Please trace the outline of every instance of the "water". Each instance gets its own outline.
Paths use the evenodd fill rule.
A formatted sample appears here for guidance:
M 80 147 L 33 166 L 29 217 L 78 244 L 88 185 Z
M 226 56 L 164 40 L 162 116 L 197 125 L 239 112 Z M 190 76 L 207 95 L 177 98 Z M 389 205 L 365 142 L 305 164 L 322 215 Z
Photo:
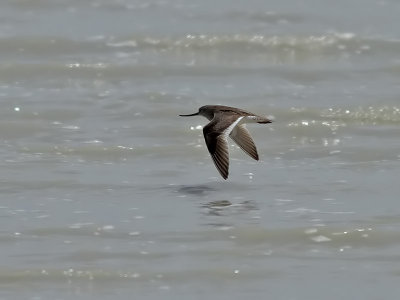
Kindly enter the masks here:
M 0 12 L 0 165 L 0 299 L 119 299 L 135 298 L 146 299 L 244 299 L 389 299 L 398 296 L 400 233 L 399 183 L 400 150 L 400 39 L 400 4 L 396 1 L 303 1 L 294 3 L 282 1 L 201 1 L 2 1 Z M 231 161 L 229 181 L 221 179 L 206 150 L 201 129 L 208 121 L 202 117 L 180 118 L 178 114 L 193 113 L 204 104 L 220 104 L 238 107 L 275 118 L 275 122 L 267 125 L 248 125 L 260 153 L 260 162 L 253 161 L 234 145 L 230 146 Z

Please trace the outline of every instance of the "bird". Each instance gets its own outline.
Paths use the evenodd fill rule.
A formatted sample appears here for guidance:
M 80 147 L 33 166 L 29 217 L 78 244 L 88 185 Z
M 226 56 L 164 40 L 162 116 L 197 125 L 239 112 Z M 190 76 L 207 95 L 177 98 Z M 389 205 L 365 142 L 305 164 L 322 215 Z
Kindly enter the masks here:
M 198 112 L 186 115 L 178 115 L 183 117 L 196 116 L 198 115 L 206 117 L 210 122 L 203 128 L 203 133 L 208 150 L 214 163 L 222 178 L 226 180 L 229 175 L 229 159 L 228 144 L 227 140 L 228 136 L 247 154 L 253 159 L 258 161 L 259 159 L 258 153 L 254 142 L 249 132 L 246 127 L 245 123 L 254 123 L 265 124 L 273 122 L 270 119 L 238 108 L 219 105 L 206 105 L 199 108 Z

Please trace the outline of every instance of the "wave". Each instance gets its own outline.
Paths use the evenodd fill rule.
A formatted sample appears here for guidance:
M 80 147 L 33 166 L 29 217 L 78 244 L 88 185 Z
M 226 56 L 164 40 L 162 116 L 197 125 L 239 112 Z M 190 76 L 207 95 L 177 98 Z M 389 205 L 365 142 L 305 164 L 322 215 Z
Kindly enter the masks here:
M 360 37 L 352 33 L 332 33 L 320 35 L 292 35 L 280 36 L 235 34 L 233 35 L 223 35 L 191 34 L 181 37 L 159 38 L 151 37 L 115 38 L 107 42 L 108 47 L 143 50 L 151 48 L 156 50 L 183 51 L 219 51 L 223 52 L 230 51 L 246 55 L 250 52 L 261 52 L 270 51 L 279 53 L 286 52 L 290 53 L 297 52 L 298 54 L 311 53 L 333 54 L 349 52 L 360 54 L 373 52 L 375 49 L 391 51 L 398 51 L 400 48 L 400 41 L 378 38 L 366 38 Z
M 283 244 L 290 245 L 296 244 L 302 246 L 322 245 L 335 248 L 347 245 L 354 247 L 364 246 L 369 247 L 386 247 L 399 244 L 400 233 L 389 231 L 381 227 L 382 223 L 394 225 L 400 222 L 398 216 L 385 215 L 378 219 L 368 220 L 362 225 L 354 226 L 319 226 L 288 228 L 275 228 L 269 229 L 251 226 L 233 226 L 217 224 L 209 224 L 209 229 L 194 232 L 192 231 L 176 233 L 167 231 L 153 234 L 120 230 L 112 226 L 98 227 L 92 223 L 83 223 L 73 224 L 68 228 L 52 228 L 30 229 L 25 232 L 21 232 L 17 239 L 31 241 L 32 237 L 49 238 L 55 236 L 67 239 L 82 237 L 88 239 L 92 238 L 108 240 L 119 240 L 134 239 L 139 242 L 149 239 L 167 243 L 192 244 L 214 241 L 230 241 L 234 235 L 236 244 L 257 245 L 268 243 L 279 245 Z M 286 213 L 296 215 L 306 214 L 315 211 L 301 207 L 296 209 L 286 211 Z M 322 211 L 318 213 L 326 215 L 343 215 L 356 213 L 351 211 Z M 223 205 L 223 209 L 235 208 Z M 161 252 L 157 256 L 164 256 Z M 227 254 L 231 252 L 226 250 Z
M 366 122 L 375 124 L 390 123 L 400 123 L 400 107 L 394 106 L 369 106 L 367 107 L 343 108 L 330 108 L 322 111 L 321 116 L 326 118 L 331 119 L 341 120 L 347 122 Z
M 358 106 L 354 107 L 348 106 L 347 107 L 323 108 L 318 109 L 309 107 L 303 107 L 287 109 L 276 109 L 273 113 L 277 120 L 283 122 L 287 122 L 289 127 L 311 127 L 326 126 L 334 130 L 340 127 L 345 127 L 350 125 L 359 123 L 360 124 L 381 125 L 390 124 L 395 125 L 400 124 L 400 106 L 376 105 L 374 106 Z
M 83 40 L 63 38 L 48 36 L 35 37 L 11 36 L 0 38 L 0 51 L 2 55 L 31 56 L 41 56 L 50 54 L 59 55 L 69 55 L 83 53 L 99 53 L 113 51 L 122 51 L 140 53 L 149 51 L 161 54 L 166 52 L 189 53 L 219 52 L 224 54 L 231 53 L 245 56 L 256 53 L 264 54 L 271 53 L 283 55 L 313 55 L 317 54 L 326 55 L 336 55 L 345 53 L 362 54 L 389 52 L 396 54 L 400 51 L 400 40 L 388 39 L 381 37 L 362 37 L 350 32 L 338 33 L 337 32 L 318 35 L 277 35 L 247 34 L 189 34 L 182 36 L 161 37 L 153 35 L 141 35 L 125 37 L 121 36 L 93 36 Z

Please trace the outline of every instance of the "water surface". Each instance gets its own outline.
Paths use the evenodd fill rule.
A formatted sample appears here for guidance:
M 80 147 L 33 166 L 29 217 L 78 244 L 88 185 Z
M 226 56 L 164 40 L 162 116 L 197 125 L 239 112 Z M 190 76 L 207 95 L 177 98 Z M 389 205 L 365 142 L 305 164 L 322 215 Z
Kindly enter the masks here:
M 241 299 L 246 298 L 297 299 L 388 299 L 398 296 L 400 233 L 399 184 L 400 150 L 400 75 L 399 4 L 395 1 L 304 1 L 297 3 L 254 1 L 201 1 L 3 1 L 0 10 L 0 165 L 0 299 L 124 299 L 134 297 L 144 299 Z M 235 106 L 274 118 L 276 122 L 266 125 L 249 125 L 260 155 L 260 161 L 254 162 L 232 143 L 229 181 L 221 179 L 205 147 L 201 129 L 208 121 L 202 117 L 180 118 L 178 114 L 192 113 L 205 103 Z

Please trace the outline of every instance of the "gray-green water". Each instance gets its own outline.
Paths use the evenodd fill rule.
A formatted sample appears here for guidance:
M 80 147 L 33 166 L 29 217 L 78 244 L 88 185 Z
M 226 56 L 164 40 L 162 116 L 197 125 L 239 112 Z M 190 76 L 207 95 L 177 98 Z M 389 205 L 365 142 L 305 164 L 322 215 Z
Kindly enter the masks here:
M 8 0 L 0 3 L 0 251 L 0 299 L 241 299 L 395 299 L 399 293 L 400 209 L 399 188 L 400 162 L 400 4 L 396 1 L 304 1 L 293 3 L 278 1 L 16 1 Z M 208 121 L 202 117 L 180 118 L 177 114 L 192 113 L 204 104 L 220 104 L 234 106 L 276 118 L 271 125 L 248 125 L 260 153 L 260 162 L 253 161 L 235 146 L 230 146 L 231 160 L 229 181 L 221 180 L 206 150 L 201 129 Z

